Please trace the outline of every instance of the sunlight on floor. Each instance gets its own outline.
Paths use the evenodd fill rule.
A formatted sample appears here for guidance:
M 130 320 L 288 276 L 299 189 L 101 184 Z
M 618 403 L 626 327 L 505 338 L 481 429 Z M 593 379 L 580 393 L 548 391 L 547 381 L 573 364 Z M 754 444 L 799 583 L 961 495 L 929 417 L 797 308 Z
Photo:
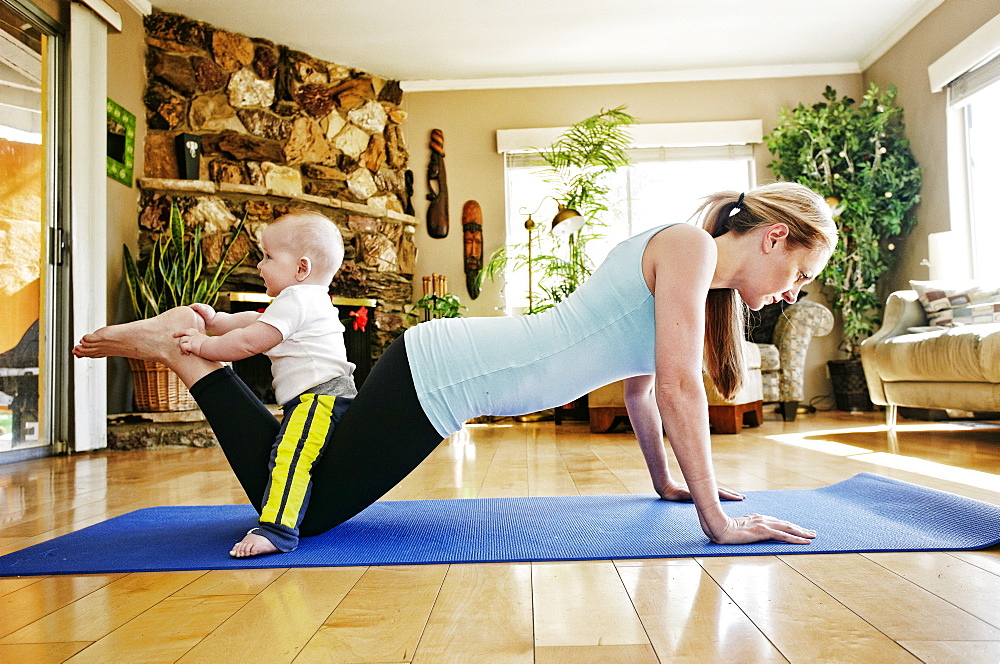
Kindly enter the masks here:
M 888 452 L 881 452 L 824 439 L 824 436 L 832 437 L 855 433 L 886 433 L 886 426 L 875 426 L 813 431 L 767 436 L 771 440 L 819 452 L 848 458 L 883 467 L 910 472 L 1000 493 L 1000 476 L 980 471 L 952 466 L 924 459 L 899 454 L 896 440 L 887 436 Z M 896 427 L 897 435 L 904 435 L 909 432 L 931 431 L 935 432 L 966 431 L 981 429 L 985 425 L 974 423 L 931 423 L 933 424 L 901 425 Z

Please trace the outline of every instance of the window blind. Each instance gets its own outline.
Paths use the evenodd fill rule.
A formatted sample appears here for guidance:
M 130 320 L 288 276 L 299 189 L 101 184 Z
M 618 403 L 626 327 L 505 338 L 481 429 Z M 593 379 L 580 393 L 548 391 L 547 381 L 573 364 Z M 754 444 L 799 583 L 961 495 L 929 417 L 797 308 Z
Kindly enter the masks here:
M 1000 79 L 1000 54 L 979 66 L 963 74 L 947 85 L 948 96 L 948 102 L 951 107 L 955 107 L 963 105 L 974 95 Z

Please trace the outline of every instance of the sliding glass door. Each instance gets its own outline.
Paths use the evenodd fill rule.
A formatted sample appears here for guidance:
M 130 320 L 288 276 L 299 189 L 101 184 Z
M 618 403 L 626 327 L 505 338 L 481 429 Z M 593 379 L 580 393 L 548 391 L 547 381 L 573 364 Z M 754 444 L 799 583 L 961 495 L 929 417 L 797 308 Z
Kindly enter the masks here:
M 0 463 L 47 454 L 53 441 L 62 438 L 58 426 L 63 416 L 56 404 L 61 375 L 65 372 L 66 359 L 55 357 L 51 350 L 61 324 L 56 315 L 62 254 L 58 201 L 60 197 L 58 115 L 59 102 L 60 37 L 56 27 L 28 3 L 0 0 Z

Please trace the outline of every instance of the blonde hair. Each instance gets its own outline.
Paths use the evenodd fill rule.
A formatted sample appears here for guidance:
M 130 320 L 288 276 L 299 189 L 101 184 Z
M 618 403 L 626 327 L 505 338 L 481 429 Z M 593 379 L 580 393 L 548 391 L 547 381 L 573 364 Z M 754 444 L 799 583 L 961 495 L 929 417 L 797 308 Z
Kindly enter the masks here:
M 789 247 L 832 251 L 837 244 L 837 230 L 829 206 L 822 197 L 803 185 L 787 182 L 776 182 L 745 193 L 726 191 L 707 196 L 695 214 L 698 224 L 716 238 L 730 231 L 740 235 L 777 223 L 786 224 L 789 230 L 787 240 Z M 707 369 L 719 392 L 727 398 L 734 396 L 742 386 L 745 370 L 742 342 L 744 338 L 745 307 L 735 289 L 714 289 L 709 291 L 706 303 L 706 320 L 705 341 Z
M 310 259 L 314 271 L 320 276 L 326 275 L 329 282 L 342 265 L 344 254 L 344 245 L 342 235 L 334 222 L 320 213 L 310 210 L 301 209 L 291 211 L 275 220 L 267 228 L 282 232 L 280 241 L 287 249 Z

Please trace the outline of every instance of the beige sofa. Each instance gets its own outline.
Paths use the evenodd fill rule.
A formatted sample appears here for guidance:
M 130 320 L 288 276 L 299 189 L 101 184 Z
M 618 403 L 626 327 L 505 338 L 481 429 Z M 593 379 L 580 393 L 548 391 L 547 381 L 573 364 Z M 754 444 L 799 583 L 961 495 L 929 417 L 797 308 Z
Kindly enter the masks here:
M 915 290 L 893 292 L 887 300 L 882 328 L 861 345 L 861 357 L 871 398 L 875 404 L 886 406 L 887 424 L 891 432 L 895 426 L 898 407 L 949 409 L 977 412 L 1000 412 L 1000 323 L 980 323 L 924 332 L 911 332 L 910 328 L 927 326 L 927 317 Z

